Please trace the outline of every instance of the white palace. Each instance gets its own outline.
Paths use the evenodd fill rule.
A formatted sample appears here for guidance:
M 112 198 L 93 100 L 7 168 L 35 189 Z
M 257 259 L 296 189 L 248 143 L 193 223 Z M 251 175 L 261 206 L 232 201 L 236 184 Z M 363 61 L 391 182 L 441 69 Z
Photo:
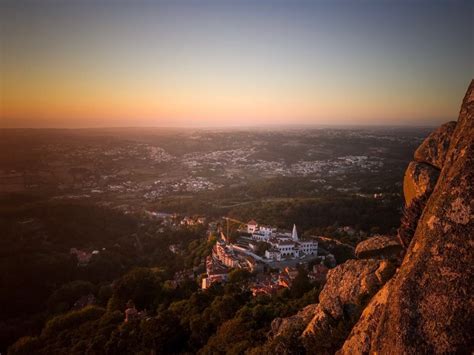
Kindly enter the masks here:
M 247 223 L 247 231 L 251 236 L 252 240 L 259 242 L 267 242 L 271 247 L 264 253 L 267 259 L 279 261 L 285 258 L 300 258 L 306 255 L 317 255 L 318 247 L 317 241 L 307 239 L 299 238 L 295 224 L 291 233 L 287 232 L 278 232 L 276 228 L 268 226 L 260 226 L 253 220 Z

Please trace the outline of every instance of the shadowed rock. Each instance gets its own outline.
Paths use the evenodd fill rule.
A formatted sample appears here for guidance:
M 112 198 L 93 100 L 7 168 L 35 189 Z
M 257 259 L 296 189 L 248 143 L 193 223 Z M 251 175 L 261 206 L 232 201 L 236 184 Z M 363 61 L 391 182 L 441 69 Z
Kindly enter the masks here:
M 397 233 L 397 237 L 399 241 L 403 248 L 407 249 L 415 233 L 418 222 L 421 216 L 426 205 L 428 198 L 427 194 L 420 197 L 413 199 L 410 204 L 404 208 L 403 213 Z
M 380 259 L 394 259 L 398 258 L 403 250 L 403 248 L 395 238 L 390 236 L 384 236 L 378 235 L 363 241 L 358 244 L 355 250 L 356 258 L 363 259 L 377 258 Z
M 442 125 L 438 129 L 431 133 L 414 153 L 414 157 L 415 161 L 429 164 L 439 169 L 442 169 L 444 164 L 451 140 L 451 138 L 456 127 L 456 121 L 452 121 Z
M 376 334 L 377 326 L 384 310 L 384 308 L 387 302 L 393 280 L 389 280 L 378 292 L 372 299 L 363 312 L 358 322 L 352 329 L 341 350 L 336 353 L 339 355 L 364 354 L 368 354 L 371 348 L 371 344 L 374 339 L 374 335 Z
M 406 207 L 407 205 L 408 207 L 415 198 L 422 198 L 431 194 L 437 182 L 439 175 L 439 170 L 426 163 L 410 162 L 404 176 L 403 189 Z

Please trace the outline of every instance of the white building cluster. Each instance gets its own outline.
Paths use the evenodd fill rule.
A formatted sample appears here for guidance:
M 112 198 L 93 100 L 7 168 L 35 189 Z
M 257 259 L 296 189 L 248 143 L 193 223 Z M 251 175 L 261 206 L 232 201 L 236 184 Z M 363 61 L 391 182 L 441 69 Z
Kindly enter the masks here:
M 253 220 L 247 223 L 247 232 L 251 234 L 251 238 L 256 241 L 262 241 L 268 243 L 271 247 L 265 252 L 265 256 L 267 259 L 279 261 L 285 258 L 301 258 L 307 255 L 317 255 L 318 247 L 317 241 L 299 238 L 295 224 L 291 233 L 287 232 L 277 232 L 276 228 L 268 226 L 260 226 Z
M 207 289 L 213 284 L 227 281 L 229 271 L 236 268 L 249 270 L 251 272 L 261 272 L 264 268 L 264 264 L 270 264 L 274 267 L 285 266 L 285 262 L 289 259 L 302 259 L 310 255 L 314 257 L 317 256 L 318 248 L 318 244 L 315 240 L 299 238 L 295 224 L 292 232 L 279 232 L 276 228 L 269 226 L 260 226 L 254 221 L 250 221 L 247 225 L 247 231 L 252 237 L 242 236 L 234 243 L 229 242 L 228 238 L 221 231 L 221 237 L 213 247 L 211 253 L 206 260 L 206 275 L 202 280 L 202 289 Z M 264 257 L 254 254 L 260 247 L 257 242 L 262 242 L 267 243 L 267 248 Z

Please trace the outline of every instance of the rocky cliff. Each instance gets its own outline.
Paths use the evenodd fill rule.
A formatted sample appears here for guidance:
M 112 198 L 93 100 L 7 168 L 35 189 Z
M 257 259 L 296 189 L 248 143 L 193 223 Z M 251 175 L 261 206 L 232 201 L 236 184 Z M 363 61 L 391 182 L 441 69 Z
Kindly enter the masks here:
M 471 353 L 473 344 L 474 316 L 473 318 L 474 300 L 472 289 L 474 282 L 474 276 L 472 264 L 474 260 L 474 193 L 473 189 L 474 173 L 474 81 L 472 81 L 463 101 L 459 118 L 456 125 L 449 123 L 429 136 L 415 153 L 415 160 L 440 169 L 440 175 L 427 201 L 417 225 L 415 232 L 399 270 L 391 282 L 385 286 L 371 303 L 367 310 L 365 319 L 360 319 L 342 348 L 341 353 L 360 353 L 367 352 L 390 353 L 435 353 L 464 352 Z M 364 340 L 368 345 L 365 349 L 358 347 Z M 370 333 L 365 333 L 362 329 L 368 329 Z
M 316 353 L 367 354 L 472 353 L 474 336 L 474 276 L 472 264 L 474 260 L 474 190 L 474 83 L 473 79 L 464 98 L 458 121 L 446 123 L 430 135 L 415 152 L 413 162 L 409 164 L 404 178 L 405 214 L 400 227 L 398 238 L 387 236 L 379 236 L 360 243 L 355 250 L 356 259 L 350 260 L 330 271 L 317 305 L 305 309 L 304 316 L 297 316 L 299 326 L 291 327 L 291 321 L 279 321 L 286 326 L 275 331 L 265 350 L 281 353 Z

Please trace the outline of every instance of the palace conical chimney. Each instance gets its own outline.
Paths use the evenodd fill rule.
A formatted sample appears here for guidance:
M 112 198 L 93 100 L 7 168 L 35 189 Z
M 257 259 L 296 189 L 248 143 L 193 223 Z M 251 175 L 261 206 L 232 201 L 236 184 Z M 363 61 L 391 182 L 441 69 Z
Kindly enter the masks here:
M 292 232 L 292 240 L 297 241 L 298 241 L 298 236 L 297 232 L 296 225 L 294 224 Z

